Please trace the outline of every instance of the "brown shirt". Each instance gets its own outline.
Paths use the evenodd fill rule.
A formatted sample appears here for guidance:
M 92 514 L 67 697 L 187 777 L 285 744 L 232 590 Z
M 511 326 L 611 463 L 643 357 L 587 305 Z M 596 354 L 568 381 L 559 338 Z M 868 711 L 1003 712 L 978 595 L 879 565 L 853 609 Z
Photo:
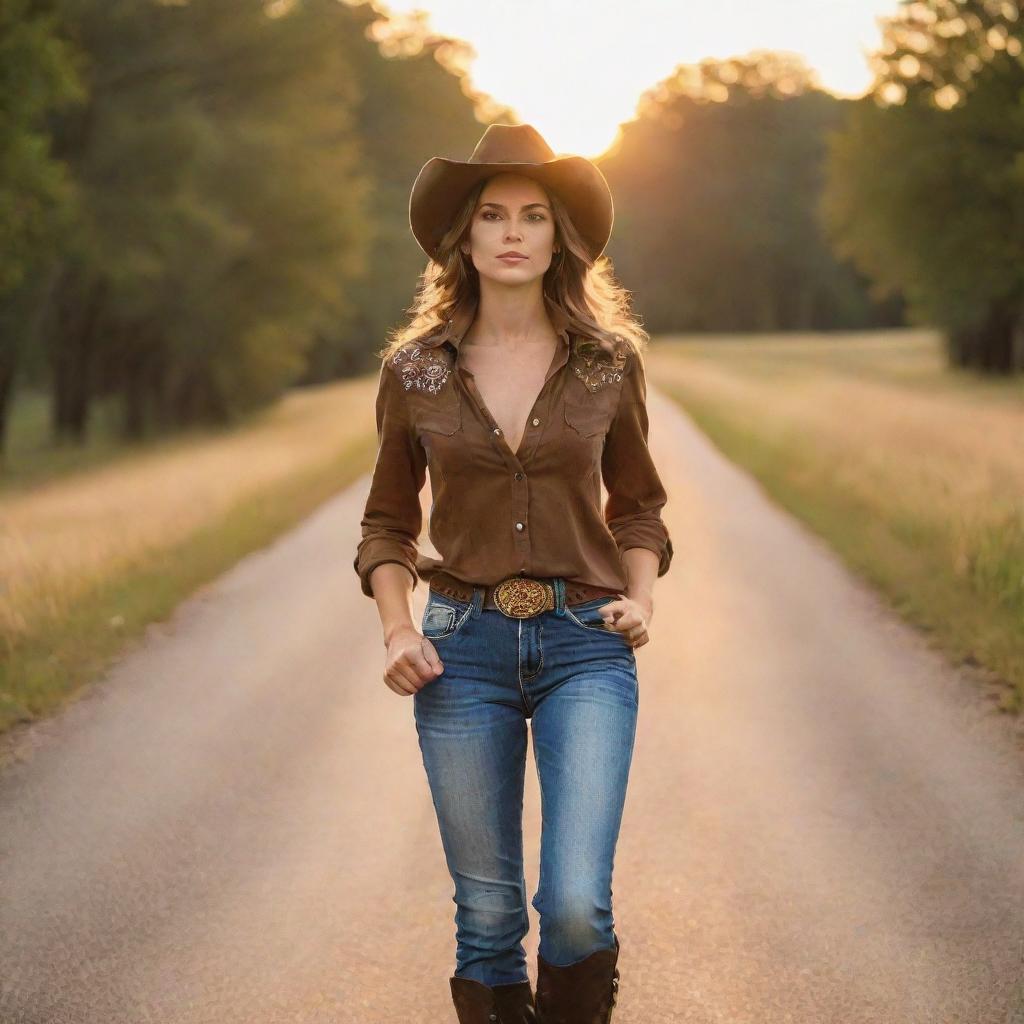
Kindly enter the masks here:
M 476 316 L 475 303 L 462 307 L 439 333 L 411 341 L 382 362 L 375 409 L 379 446 L 354 565 L 365 595 L 372 597 L 368 576 L 379 563 L 396 562 L 407 567 L 415 582 L 442 570 L 468 583 L 490 586 L 512 575 L 552 576 L 622 591 L 627 583 L 619 552 L 634 547 L 648 548 L 659 556 L 658 577 L 667 573 L 674 551 L 660 512 L 668 499 L 649 452 L 645 373 L 642 358 L 625 344 L 615 358 L 601 351 L 595 357 L 581 352 L 561 310 L 550 302 L 547 311 L 561 339 L 514 454 L 478 392 L 473 375 L 458 358 L 458 345 Z M 428 535 L 441 558 L 420 555 L 416 544 L 423 524 L 419 496 L 429 470 L 432 496 Z M 605 507 L 601 506 L 601 480 L 609 493 Z

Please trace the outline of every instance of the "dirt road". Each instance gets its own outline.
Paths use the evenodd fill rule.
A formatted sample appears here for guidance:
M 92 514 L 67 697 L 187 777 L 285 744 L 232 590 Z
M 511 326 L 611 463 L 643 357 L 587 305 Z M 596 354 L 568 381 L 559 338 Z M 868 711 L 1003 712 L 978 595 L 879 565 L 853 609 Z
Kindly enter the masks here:
M 618 1024 L 954 1024 L 1024 1023 L 1024 756 L 1015 727 L 840 566 L 824 545 L 767 502 L 755 484 L 722 459 L 682 413 L 651 388 L 652 445 L 671 497 L 666 515 L 677 552 L 672 572 L 659 582 L 651 643 L 640 651 L 640 724 L 614 880 L 616 924 L 622 944 Z M 0 771 L 0 1020 L 5 1024 L 437 1024 L 454 1020 L 446 987 L 454 949 L 454 904 L 415 736 L 411 703 L 380 682 L 383 652 L 373 603 L 359 593 L 351 565 L 367 478 L 291 533 L 188 601 L 79 702 L 18 738 L 17 757 Z M 532 766 L 527 783 L 526 830 L 528 892 L 535 892 L 540 799 Z M 531 907 L 530 970 L 535 977 L 536 920 Z

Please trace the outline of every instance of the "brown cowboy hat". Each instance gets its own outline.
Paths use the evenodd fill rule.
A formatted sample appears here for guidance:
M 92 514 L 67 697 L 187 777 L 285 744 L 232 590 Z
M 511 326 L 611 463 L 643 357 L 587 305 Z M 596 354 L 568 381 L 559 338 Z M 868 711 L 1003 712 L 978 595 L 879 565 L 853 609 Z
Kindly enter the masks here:
M 430 258 L 436 258 L 439 243 L 469 191 L 480 180 L 501 172 L 521 174 L 535 179 L 558 196 L 566 206 L 587 247 L 592 261 L 600 257 L 610 237 L 614 215 L 611 191 L 601 171 L 588 159 L 578 156 L 557 157 L 540 134 L 530 125 L 491 124 L 487 127 L 467 162 L 434 156 L 423 165 L 414 182 L 409 203 L 410 228 L 421 248 Z

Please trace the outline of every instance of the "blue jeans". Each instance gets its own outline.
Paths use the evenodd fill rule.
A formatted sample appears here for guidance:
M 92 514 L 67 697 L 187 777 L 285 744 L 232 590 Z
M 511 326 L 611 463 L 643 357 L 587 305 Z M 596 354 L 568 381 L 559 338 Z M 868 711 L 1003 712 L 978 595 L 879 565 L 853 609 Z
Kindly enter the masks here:
M 497 609 L 482 609 L 483 588 L 477 587 L 469 602 L 430 591 L 420 627 L 437 651 L 445 670 L 413 695 L 415 723 L 449 872 L 455 885 L 456 975 L 493 985 L 528 979 L 523 939 L 529 929 L 523 861 L 522 818 L 528 719 L 532 719 L 533 743 L 542 800 L 542 826 L 539 887 L 531 902 L 540 916 L 539 954 L 552 965 L 573 964 L 596 950 L 614 946 L 611 878 L 636 730 L 638 691 L 635 653 L 624 635 L 604 628 L 598 609 L 616 598 L 607 596 L 567 608 L 564 602 L 564 581 L 555 577 L 556 608 L 522 620 L 509 618 Z

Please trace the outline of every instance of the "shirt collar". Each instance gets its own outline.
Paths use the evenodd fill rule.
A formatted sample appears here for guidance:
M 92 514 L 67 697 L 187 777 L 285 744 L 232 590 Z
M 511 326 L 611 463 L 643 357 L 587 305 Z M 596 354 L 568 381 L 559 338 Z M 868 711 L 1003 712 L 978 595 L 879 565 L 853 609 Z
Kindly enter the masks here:
M 457 349 L 476 316 L 479 301 L 474 297 L 469 297 L 459 306 L 440 331 L 419 339 L 419 345 L 428 348 L 435 348 L 449 341 Z M 545 302 L 548 315 L 556 331 L 567 347 L 571 347 L 571 335 L 569 329 L 569 318 L 562 309 L 545 294 Z

